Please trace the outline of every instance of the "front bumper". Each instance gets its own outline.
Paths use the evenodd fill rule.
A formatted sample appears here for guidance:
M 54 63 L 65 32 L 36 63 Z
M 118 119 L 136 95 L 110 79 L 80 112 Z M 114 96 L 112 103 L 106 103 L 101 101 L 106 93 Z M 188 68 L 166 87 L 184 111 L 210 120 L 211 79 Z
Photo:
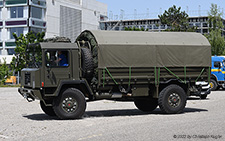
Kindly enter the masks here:
M 211 93 L 211 89 L 210 88 L 208 89 L 203 89 L 200 91 L 191 93 L 191 95 L 197 96 L 206 95 L 207 95 Z
M 28 102 L 31 102 L 35 100 L 35 99 L 40 100 L 42 100 L 42 96 L 40 90 L 37 90 L 25 88 L 18 88 L 18 92 L 26 99 L 27 99 Z

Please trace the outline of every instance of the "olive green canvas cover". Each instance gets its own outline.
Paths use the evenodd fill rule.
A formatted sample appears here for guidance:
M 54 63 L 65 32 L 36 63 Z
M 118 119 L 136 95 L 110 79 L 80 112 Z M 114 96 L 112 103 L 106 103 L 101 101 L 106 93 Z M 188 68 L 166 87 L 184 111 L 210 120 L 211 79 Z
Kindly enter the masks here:
M 137 67 L 185 67 L 207 67 L 211 66 L 211 47 L 208 41 L 204 36 L 199 33 L 189 32 L 152 32 L 130 31 L 85 31 L 79 36 L 81 37 L 85 35 L 91 34 L 95 39 L 97 43 L 98 53 L 98 68 L 102 68 L 109 67 L 107 68 Z

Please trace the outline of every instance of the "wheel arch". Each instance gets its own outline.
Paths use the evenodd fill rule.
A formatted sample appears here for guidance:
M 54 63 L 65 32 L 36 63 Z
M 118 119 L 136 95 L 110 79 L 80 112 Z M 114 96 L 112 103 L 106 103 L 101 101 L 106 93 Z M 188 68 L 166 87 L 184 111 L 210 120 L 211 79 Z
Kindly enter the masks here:
M 217 82 L 218 82 L 217 76 L 213 74 L 211 74 L 210 78 L 213 79 Z
M 81 91 L 84 95 L 84 96 L 89 98 L 93 96 L 93 93 L 87 82 L 84 80 L 71 80 L 67 81 L 61 81 L 60 85 L 58 87 L 56 92 L 56 96 L 58 96 L 64 91 L 69 88 L 75 88 Z
M 188 90 L 188 81 L 186 84 L 181 82 L 182 81 L 180 81 L 176 79 L 171 79 L 165 82 L 161 83 L 160 82 L 159 88 L 159 92 L 160 92 L 165 88 L 170 85 L 174 84 L 180 86 L 186 93 Z

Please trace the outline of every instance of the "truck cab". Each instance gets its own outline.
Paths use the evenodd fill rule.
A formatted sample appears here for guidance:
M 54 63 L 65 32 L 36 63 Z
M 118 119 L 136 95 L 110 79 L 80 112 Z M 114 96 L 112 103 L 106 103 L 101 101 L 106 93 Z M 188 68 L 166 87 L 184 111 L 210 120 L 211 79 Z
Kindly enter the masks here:
M 212 61 L 211 76 L 211 83 L 210 81 L 211 90 L 214 90 L 212 91 L 218 90 L 221 86 L 224 90 L 225 86 L 225 57 L 221 56 L 212 56 Z

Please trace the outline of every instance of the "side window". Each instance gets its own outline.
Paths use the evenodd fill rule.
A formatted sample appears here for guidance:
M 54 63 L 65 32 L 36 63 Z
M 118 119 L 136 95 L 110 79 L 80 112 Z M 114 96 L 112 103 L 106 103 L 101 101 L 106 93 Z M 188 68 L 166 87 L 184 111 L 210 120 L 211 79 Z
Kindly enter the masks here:
M 65 67 L 69 66 L 68 58 L 69 56 L 68 51 L 59 50 L 55 51 L 57 50 L 48 50 L 50 51 L 46 51 L 45 55 L 46 61 L 46 66 L 49 67 Z
M 217 68 L 221 68 L 221 63 L 219 61 L 215 61 L 217 62 L 214 62 L 214 67 Z

